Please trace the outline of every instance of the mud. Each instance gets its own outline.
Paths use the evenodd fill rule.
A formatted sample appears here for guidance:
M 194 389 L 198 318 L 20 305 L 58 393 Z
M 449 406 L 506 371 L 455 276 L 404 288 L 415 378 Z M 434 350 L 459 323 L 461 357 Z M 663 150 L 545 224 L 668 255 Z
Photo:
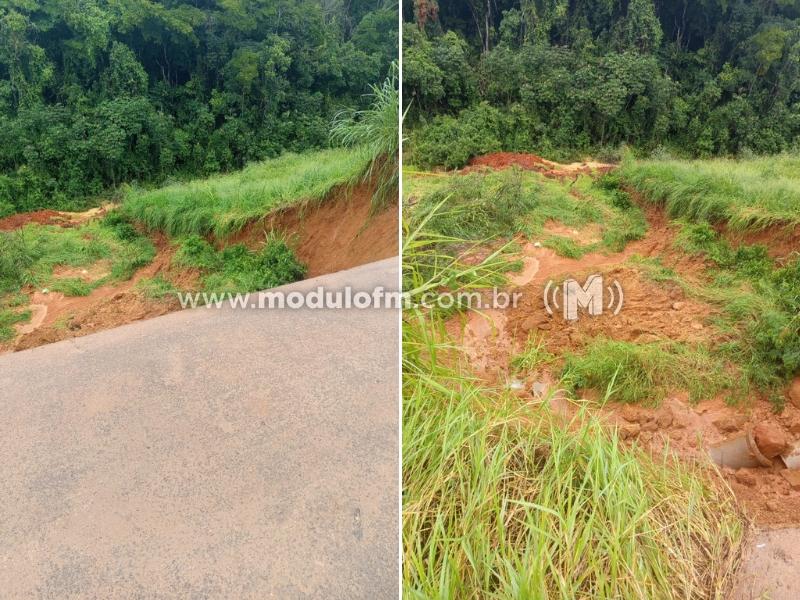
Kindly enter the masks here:
M 107 203 L 97 207 L 81 212 L 72 212 L 48 210 L 42 210 L 24 213 L 19 213 L 0 219 L 0 231 L 10 231 L 18 229 L 32 223 L 46 225 L 54 225 L 64 227 L 73 227 L 86 222 L 92 219 L 100 217 L 113 208 L 113 204 Z
M 612 164 L 589 161 L 562 164 L 548 160 L 534 154 L 527 154 L 503 152 L 499 152 L 473 158 L 468 165 L 462 172 L 467 172 L 484 169 L 501 169 L 516 166 L 526 170 L 536 171 L 547 177 L 561 179 L 570 178 L 574 179 L 581 174 L 594 174 L 608 172 L 616 167 Z
M 308 277 L 326 274 L 398 255 L 398 214 L 396 202 L 375 214 L 371 213 L 372 187 L 361 185 L 351 189 L 339 188 L 320 204 L 295 207 L 272 215 L 247 227 L 236 236 L 224 241 L 217 241 L 218 245 L 242 242 L 253 248 L 261 246 L 270 231 L 279 231 L 286 235 L 301 260 L 309 266 Z M 139 271 L 128 281 L 99 286 L 85 297 L 68 297 L 61 293 L 30 289 L 23 290 L 30 298 L 31 321 L 17 325 L 17 338 L 10 343 L 0 344 L 0 353 L 22 350 L 115 327 L 135 321 L 162 315 L 181 308 L 176 298 L 152 299 L 146 297 L 136 288 L 141 279 L 162 276 L 179 289 L 196 289 L 200 274 L 196 271 L 176 268 L 172 265 L 173 247 L 165 235 L 157 234 L 152 237 L 158 251 L 153 261 Z M 6 223 L 7 227 L 20 227 L 32 222 L 71 226 L 103 215 L 112 205 L 106 205 L 83 213 L 62 213 L 51 211 L 14 215 L 15 219 Z M 76 278 L 88 282 L 98 282 L 110 273 L 108 261 L 98 261 L 92 265 L 81 268 L 58 266 L 53 273 L 56 278 Z
M 460 342 L 475 374 L 492 383 L 512 388 L 524 403 L 545 399 L 559 380 L 563 353 L 580 350 L 597 337 L 641 343 L 668 340 L 715 345 L 723 340 L 710 323 L 718 309 L 686 295 L 679 285 L 653 281 L 637 257 L 658 258 L 661 264 L 678 272 L 685 281 L 702 281 L 708 265 L 700 258 L 683 255 L 673 247 L 677 229 L 659 209 L 641 204 L 646 212 L 649 228 L 644 238 L 628 244 L 622 253 L 590 253 L 579 259 L 564 258 L 532 239 L 518 238 L 523 269 L 509 275 L 512 290 L 523 294 L 516 307 L 472 313 L 449 320 L 446 330 Z M 777 415 L 768 399 L 755 395 L 739 406 L 730 406 L 720 397 L 692 404 L 685 390 L 671 390 L 657 408 L 638 405 L 598 404 L 598 392 L 585 390 L 581 397 L 595 406 L 596 413 L 618 430 L 626 444 L 636 444 L 659 456 L 668 448 L 684 460 L 710 466 L 709 447 L 739 435 L 748 427 L 756 427 L 762 443 L 773 457 L 782 445 L 800 442 L 800 381 L 798 377 L 795 405 L 788 389 L 785 409 Z M 724 468 L 719 471 L 756 523 L 763 526 L 786 526 L 800 523 L 800 471 L 787 471 L 779 458 L 774 458 L 772 467 L 733 470 Z M 548 281 L 559 283 L 569 276 L 581 281 L 594 272 L 619 281 L 625 294 L 623 309 L 616 317 L 605 311 L 602 315 L 566 322 L 559 313 L 551 317 L 545 309 L 543 291 Z M 528 373 L 512 373 L 510 366 L 511 357 L 523 350 L 530 336 L 539 339 L 556 360 Z M 753 244 L 758 238 L 769 244 L 772 256 L 784 255 L 795 238 L 769 238 L 767 232 L 739 241 Z M 474 161 L 475 165 L 504 166 L 517 163 L 515 157 L 493 155 Z M 578 406 L 556 393 L 557 411 L 568 414 Z M 571 235 L 571 229 L 549 222 L 546 231 L 560 235 Z M 530 165 L 552 169 L 552 164 L 532 156 Z

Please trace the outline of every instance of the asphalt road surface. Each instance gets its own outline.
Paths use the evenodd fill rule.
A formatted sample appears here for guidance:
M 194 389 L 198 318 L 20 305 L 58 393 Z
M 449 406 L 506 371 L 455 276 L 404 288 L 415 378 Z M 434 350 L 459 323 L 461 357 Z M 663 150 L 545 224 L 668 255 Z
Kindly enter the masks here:
M 398 314 L 396 310 L 245 310 L 197 308 L 0 358 L 0 598 L 234 598 L 396 598 L 398 594 L 398 392 Z M 397 260 L 393 259 L 295 284 L 289 289 L 309 289 L 322 282 L 329 289 L 348 284 L 363 290 L 378 285 L 397 288 Z

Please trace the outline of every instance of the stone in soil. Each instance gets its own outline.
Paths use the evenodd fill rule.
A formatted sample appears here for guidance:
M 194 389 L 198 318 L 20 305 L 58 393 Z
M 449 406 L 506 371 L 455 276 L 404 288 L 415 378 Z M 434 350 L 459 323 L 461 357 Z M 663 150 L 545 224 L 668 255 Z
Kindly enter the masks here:
M 778 424 L 770 422 L 762 422 L 754 427 L 753 433 L 756 444 L 761 453 L 768 458 L 773 458 L 781 454 L 787 449 L 789 442 L 783 430 Z
M 747 417 L 744 415 L 722 415 L 713 420 L 713 424 L 717 427 L 717 429 L 724 433 L 732 433 L 741 430 L 747 422 Z

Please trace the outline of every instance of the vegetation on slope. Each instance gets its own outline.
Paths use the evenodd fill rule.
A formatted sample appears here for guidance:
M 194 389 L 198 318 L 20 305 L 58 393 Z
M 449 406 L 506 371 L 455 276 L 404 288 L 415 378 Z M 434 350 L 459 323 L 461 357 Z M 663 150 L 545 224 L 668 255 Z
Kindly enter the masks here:
M 290 151 L 296 152 L 328 146 L 330 118 L 344 107 L 364 107 L 369 84 L 385 79 L 397 54 L 397 4 L 389 0 L 324 4 L 315 0 L 268 0 L 257 2 L 210 2 L 131 0 L 83 0 L 78 3 L 59 0 L 40 0 L 35 2 L 7 1 L 0 6 L 0 214 L 46 208 L 69 208 L 124 182 L 157 183 L 173 177 L 198 177 L 237 168 Z
M 742 160 L 724 159 L 702 160 L 624 160 L 620 173 L 627 183 L 643 194 L 646 199 L 663 204 L 671 217 L 724 223 L 734 230 L 758 230 L 773 225 L 795 226 L 800 224 L 800 155 L 785 154 L 775 156 Z
M 364 153 L 357 150 L 339 148 L 296 154 L 286 154 L 280 157 L 251 165 L 240 171 L 149 190 L 133 189 L 128 193 L 123 206 L 123 212 L 150 229 L 163 231 L 172 236 L 193 234 L 204 235 L 212 233 L 221 238 L 239 230 L 250 221 L 261 218 L 275 210 L 305 201 L 320 201 L 336 186 L 354 182 L 367 167 L 368 159 Z
M 31 315 L 25 308 L 29 299 L 22 291 L 28 288 L 45 289 L 71 296 L 85 296 L 100 285 L 130 279 L 138 269 L 150 263 L 155 255 L 155 248 L 148 238 L 139 234 L 133 226 L 118 214 L 112 213 L 103 220 L 92 222 L 73 228 L 61 228 L 55 226 L 32 224 L 14 232 L 0 232 L 0 341 L 6 341 L 14 336 L 13 324 L 27 321 Z M 101 263 L 103 273 L 96 277 L 83 277 L 79 272 Z M 57 276 L 55 271 L 57 267 L 73 269 L 77 274 L 68 276 Z
M 800 4 L 795 0 L 779 2 L 710 0 L 698 3 L 679 0 L 607 0 L 600 2 L 577 0 L 470 2 L 451 0 L 414 0 L 403 3 L 404 103 L 409 108 L 410 143 L 406 146 L 418 166 L 462 167 L 473 156 L 500 150 L 537 153 L 559 161 L 580 154 L 616 155 L 622 143 L 647 152 L 664 147 L 683 156 L 703 157 L 752 151 L 759 154 L 780 152 L 795 147 L 800 139 Z
M 403 595 L 412 598 L 723 598 L 740 553 L 745 524 L 728 489 L 714 485 L 703 470 L 622 446 L 615 432 L 605 430 L 593 416 L 583 411 L 569 424 L 560 420 L 543 404 L 522 404 L 507 391 L 478 384 L 466 369 L 467 362 L 444 334 L 443 312 L 409 310 L 404 314 L 403 443 Z M 508 266 L 501 249 L 477 265 L 463 265 L 446 252 L 460 245 L 458 239 L 427 230 L 431 215 L 413 227 L 407 223 L 404 244 L 404 280 L 412 299 L 426 289 L 460 289 L 492 285 Z M 539 351 L 528 360 L 550 360 Z
M 450 175 L 409 172 L 407 187 L 415 202 L 410 216 L 412 229 L 424 221 L 426 231 L 476 242 L 500 237 L 507 238 L 518 232 L 539 239 L 560 254 L 576 258 L 588 252 L 601 249 L 621 251 L 629 241 L 642 237 L 647 229 L 642 211 L 626 197 L 613 178 L 605 178 L 597 182 L 585 175 L 574 182 L 552 180 L 534 172 L 512 168 L 503 170 Z M 550 222 L 578 229 L 590 224 L 600 225 L 600 240 L 574 239 L 546 230 Z

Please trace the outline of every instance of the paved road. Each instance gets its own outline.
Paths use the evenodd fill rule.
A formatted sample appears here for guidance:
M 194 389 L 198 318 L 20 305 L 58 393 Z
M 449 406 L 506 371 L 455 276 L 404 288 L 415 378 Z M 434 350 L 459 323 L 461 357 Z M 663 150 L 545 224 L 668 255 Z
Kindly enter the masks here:
M 392 310 L 212 310 L 199 308 L 0 358 L 0 598 L 319 598 L 323 599 L 396 598 L 398 594 L 398 314 Z M 394 287 L 398 278 L 395 259 L 296 284 L 293 289 L 352 284 L 364 289 L 376 283 Z
M 766 530 L 757 532 L 751 543 L 737 577 L 736 585 L 732 596 L 732 600 L 797 600 L 800 595 L 800 529 L 794 528 Z

